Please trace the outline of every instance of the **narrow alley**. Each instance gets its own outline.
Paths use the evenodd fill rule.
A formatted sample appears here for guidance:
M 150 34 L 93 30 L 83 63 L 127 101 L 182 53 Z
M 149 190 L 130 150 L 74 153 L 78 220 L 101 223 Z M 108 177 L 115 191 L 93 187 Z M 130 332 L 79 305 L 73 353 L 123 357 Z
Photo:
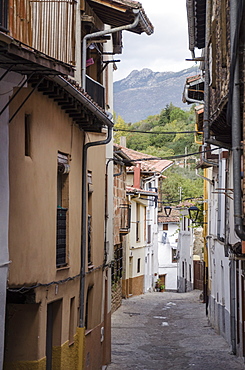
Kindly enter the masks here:
M 217 370 L 238 370 L 245 369 L 243 360 L 231 354 L 230 348 L 221 335 L 215 333 L 214 329 L 209 326 L 205 313 L 205 306 L 200 299 L 200 291 L 196 290 L 188 293 L 172 293 L 168 292 L 160 293 L 149 293 L 124 300 L 121 307 L 112 315 L 112 362 L 106 369 L 111 370 L 135 369 L 144 370 L 180 370 L 189 369 L 204 370 L 208 369 Z

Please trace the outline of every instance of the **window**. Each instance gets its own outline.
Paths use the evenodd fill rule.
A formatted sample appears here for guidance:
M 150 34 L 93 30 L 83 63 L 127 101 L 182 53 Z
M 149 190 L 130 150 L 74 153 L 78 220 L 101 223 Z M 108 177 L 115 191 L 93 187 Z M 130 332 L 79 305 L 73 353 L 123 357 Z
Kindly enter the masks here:
M 88 230 L 87 229 L 88 235 L 88 255 L 87 253 L 88 257 L 88 265 L 92 265 L 92 216 L 90 215 L 88 215 L 88 226 L 87 224 Z
M 31 119 L 31 115 L 29 114 L 25 114 L 25 129 L 24 127 L 25 135 L 25 156 L 31 156 L 31 142 L 30 131 Z
M 172 263 L 176 263 L 177 261 L 177 249 L 172 248 Z
M 168 224 L 163 224 L 163 230 L 168 230 Z
M 68 160 L 68 156 L 64 154 L 58 153 L 58 162 L 57 185 L 57 224 L 56 247 L 56 266 L 59 267 L 65 266 L 67 263 L 67 252 L 68 230 L 68 214 L 69 192 L 69 186 L 68 177 L 69 169 Z
M 185 275 L 185 264 L 183 260 L 182 262 L 182 276 L 184 279 Z
M 88 209 L 87 228 L 87 248 L 88 246 L 87 255 L 87 259 L 88 267 L 92 267 L 93 263 L 92 261 L 93 257 L 93 249 L 92 251 L 93 245 L 93 235 L 92 231 L 93 225 L 92 211 L 93 199 L 93 194 L 92 190 L 91 193 L 89 190 L 88 197 Z M 88 183 L 91 189 L 92 186 L 92 172 L 90 171 L 89 170 Z
M 85 319 L 85 329 L 88 330 L 91 328 L 91 320 L 93 316 L 93 285 L 90 285 L 87 290 L 86 304 Z
M 112 277 L 112 282 L 116 282 L 122 277 L 123 265 L 123 249 L 122 244 L 119 244 L 114 247 L 114 260 L 112 263 L 111 271 Z
M 139 242 L 140 240 L 140 204 L 138 203 L 136 203 L 136 241 Z
M 150 244 L 151 242 L 151 225 L 148 225 L 147 239 L 147 243 Z
M 142 259 L 138 258 L 137 263 L 137 273 L 140 273 L 140 270 L 141 260 Z

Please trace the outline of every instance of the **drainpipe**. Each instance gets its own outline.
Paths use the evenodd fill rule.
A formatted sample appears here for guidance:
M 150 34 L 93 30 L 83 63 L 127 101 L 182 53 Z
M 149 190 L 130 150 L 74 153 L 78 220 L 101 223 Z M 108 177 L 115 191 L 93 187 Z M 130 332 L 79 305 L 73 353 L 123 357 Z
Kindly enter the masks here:
M 206 5 L 206 33 L 205 37 L 206 41 L 205 54 L 205 66 L 204 87 L 204 103 L 205 101 L 204 108 L 203 126 L 204 142 L 204 152 L 207 147 L 206 140 L 208 140 L 210 136 L 209 129 L 209 102 L 210 98 L 209 93 L 209 41 L 210 37 L 211 21 L 211 0 L 207 0 Z M 212 166 L 217 166 L 219 165 L 215 162 L 207 160 L 205 153 L 202 153 L 202 158 L 203 162 Z
M 238 237 L 245 241 L 245 231 L 243 226 L 241 192 L 241 130 L 240 107 L 240 102 L 239 67 L 239 56 L 238 52 L 239 51 L 235 51 L 234 39 L 237 28 L 237 16 L 238 12 L 237 1 L 231 1 L 230 10 L 231 38 L 231 56 L 236 52 L 236 58 L 235 65 L 233 86 L 232 103 L 232 140 L 233 162 L 233 175 L 234 197 L 234 217 L 235 231 Z
M 82 56 L 82 87 L 86 92 L 86 56 L 87 44 L 87 40 L 97 37 L 99 37 L 121 31 L 125 30 L 129 30 L 135 28 L 138 24 L 141 18 L 140 11 L 138 10 L 133 10 L 136 15 L 134 22 L 131 24 L 118 27 L 112 29 L 108 29 L 101 31 L 100 31 L 85 35 L 83 39 Z
M 80 290 L 80 310 L 79 327 L 82 328 L 85 326 L 84 303 L 85 282 L 86 262 L 87 235 L 87 164 L 88 150 L 90 147 L 104 145 L 109 143 L 112 139 L 112 135 L 113 123 L 108 124 L 108 137 L 104 140 L 86 143 L 83 148 L 83 164 L 82 171 L 83 169 L 82 176 L 82 235 L 81 258 L 81 274 L 80 281 L 81 285 Z
M 237 0 L 230 0 L 230 23 L 231 45 L 231 68 L 232 66 L 232 62 L 235 63 L 234 76 L 233 80 L 232 103 L 232 141 L 233 163 L 233 177 L 234 199 L 234 225 L 237 236 L 243 240 L 245 240 L 245 234 L 243 226 L 241 194 L 241 131 L 240 108 L 240 98 L 239 75 L 239 55 L 236 49 L 237 45 L 235 45 L 235 38 L 238 26 L 237 20 L 238 18 L 238 7 Z M 236 284 L 235 277 L 236 271 L 235 260 L 232 258 L 230 262 L 230 310 L 231 332 L 231 342 L 233 354 L 236 354 L 236 323 L 235 319 L 236 303 L 236 295 L 235 288 Z

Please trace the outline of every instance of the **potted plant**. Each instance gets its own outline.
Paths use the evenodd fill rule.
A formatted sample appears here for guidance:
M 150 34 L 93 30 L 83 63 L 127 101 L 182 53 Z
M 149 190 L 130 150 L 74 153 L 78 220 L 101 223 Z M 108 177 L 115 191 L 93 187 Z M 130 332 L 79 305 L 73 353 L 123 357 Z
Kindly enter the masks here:
M 166 285 L 162 284 L 160 286 L 160 292 L 163 292 L 165 290 L 165 286 Z
M 156 291 L 159 291 L 160 290 L 161 280 L 160 281 L 159 277 L 155 283 L 155 287 Z

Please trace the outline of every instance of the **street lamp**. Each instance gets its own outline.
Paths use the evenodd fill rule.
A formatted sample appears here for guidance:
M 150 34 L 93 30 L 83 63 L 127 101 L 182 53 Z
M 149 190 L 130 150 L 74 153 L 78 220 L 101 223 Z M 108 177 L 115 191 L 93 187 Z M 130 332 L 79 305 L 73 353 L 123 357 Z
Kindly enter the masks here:
M 195 206 L 190 206 L 188 210 L 189 216 L 192 222 L 195 223 L 197 219 L 199 212 L 199 208 Z
M 169 206 L 165 206 L 164 209 L 166 216 L 169 217 L 171 213 L 172 208 Z

